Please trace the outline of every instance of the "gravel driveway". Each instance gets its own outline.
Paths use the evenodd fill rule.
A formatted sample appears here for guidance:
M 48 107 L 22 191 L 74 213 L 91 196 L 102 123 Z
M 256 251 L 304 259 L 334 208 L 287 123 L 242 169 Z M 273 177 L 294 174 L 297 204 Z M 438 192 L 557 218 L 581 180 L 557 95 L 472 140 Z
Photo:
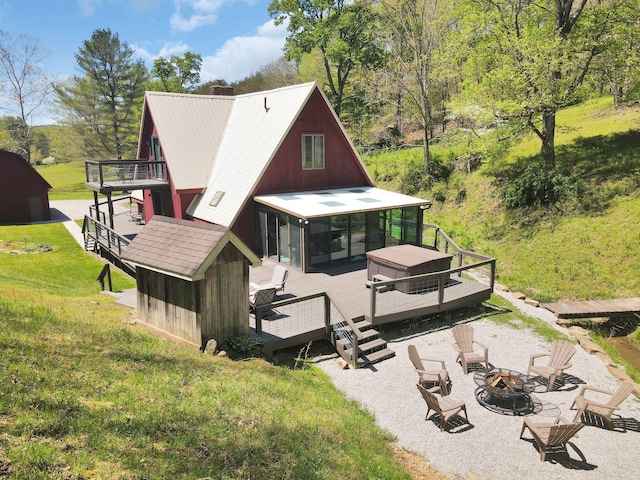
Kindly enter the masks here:
M 632 394 L 623 404 L 616 421 L 618 427 L 615 432 L 594 426 L 585 426 L 569 444 L 569 457 L 561 454 L 548 455 L 543 463 L 527 429 L 524 440 L 519 439 L 523 417 L 495 413 L 480 405 L 475 397 L 476 386 L 472 372 L 465 376 L 452 348 L 453 338 L 449 325 L 439 329 L 437 324 L 426 322 L 403 331 L 385 332 L 384 336 L 396 353 L 395 357 L 367 368 L 341 370 L 334 358 L 323 358 L 317 364 L 330 375 L 334 384 L 350 398 L 355 400 L 375 415 L 376 422 L 395 436 L 400 446 L 425 456 L 433 468 L 455 479 L 638 479 L 637 464 L 640 454 L 640 402 Z M 572 359 L 565 386 L 546 393 L 545 387 L 539 387 L 533 395 L 536 413 L 529 416 L 533 422 L 548 422 L 561 415 L 572 421 L 576 412 L 569 408 L 584 383 L 614 391 L 620 382 L 612 376 L 598 357 L 589 355 L 577 345 L 577 352 Z M 432 357 L 444 359 L 452 381 L 451 399 L 466 401 L 470 424 L 460 420 L 448 431 L 440 432 L 438 421 L 435 417 L 425 421 L 426 405 L 415 385 L 418 378 L 408 357 L 407 347 L 414 343 L 422 357 Z M 468 323 L 474 327 L 476 338 L 489 346 L 489 358 L 491 366 L 507 368 L 526 373 L 530 354 L 549 352 L 549 344 L 526 330 L 500 326 L 485 318 L 480 317 Z M 557 328 L 552 314 L 540 308 L 531 307 L 529 314 L 534 313 Z

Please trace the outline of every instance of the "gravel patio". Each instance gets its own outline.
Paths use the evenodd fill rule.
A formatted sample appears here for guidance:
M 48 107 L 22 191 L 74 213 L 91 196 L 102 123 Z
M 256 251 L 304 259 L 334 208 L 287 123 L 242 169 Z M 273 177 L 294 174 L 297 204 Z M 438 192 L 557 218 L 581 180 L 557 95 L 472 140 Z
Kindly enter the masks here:
M 611 431 L 592 425 L 585 426 L 569 444 L 568 455 L 547 453 L 547 461 L 542 462 L 528 429 L 523 440 L 519 439 L 524 417 L 495 413 L 480 405 L 475 396 L 476 384 L 471 370 L 465 377 L 452 346 L 451 323 L 444 325 L 435 320 L 387 331 L 383 335 L 397 356 L 367 368 L 342 370 L 332 356 L 318 358 L 317 365 L 328 373 L 336 387 L 374 414 L 378 424 L 393 434 L 401 447 L 425 456 L 433 468 L 454 479 L 604 479 L 638 479 L 637 464 L 640 454 L 640 401 L 632 394 L 624 402 L 618 416 L 614 415 L 615 430 Z M 533 393 L 534 413 L 527 416 L 534 422 L 548 422 L 560 415 L 572 421 L 576 412 L 569 409 L 583 384 L 614 391 L 620 383 L 607 369 L 601 359 L 577 346 L 577 352 L 571 360 L 572 366 L 567 372 L 565 385 L 547 393 L 542 385 Z M 417 376 L 408 357 L 407 347 L 413 343 L 422 357 L 432 357 L 444 359 L 452 382 L 450 398 L 466 402 L 470 425 L 459 417 L 448 431 L 441 432 L 436 416 L 425 421 L 426 405 L 416 387 Z M 515 329 L 498 325 L 486 318 L 490 312 L 475 317 L 454 317 L 452 322 L 467 321 L 474 327 L 476 339 L 488 345 L 490 366 L 515 370 L 526 373 L 530 354 L 549 352 L 549 344 L 525 329 Z M 546 310 L 529 306 L 510 298 L 516 307 L 528 314 L 540 318 L 559 330 L 567 331 L 555 324 L 555 316 Z

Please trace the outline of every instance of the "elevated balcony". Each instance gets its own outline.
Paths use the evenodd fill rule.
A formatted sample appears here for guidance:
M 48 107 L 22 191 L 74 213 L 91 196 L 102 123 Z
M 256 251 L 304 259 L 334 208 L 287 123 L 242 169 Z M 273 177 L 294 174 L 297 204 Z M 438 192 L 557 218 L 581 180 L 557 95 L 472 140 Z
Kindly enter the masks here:
M 85 160 L 86 181 L 85 187 L 95 192 L 103 194 L 110 194 L 115 191 L 120 192 L 142 189 L 165 187 L 169 186 L 165 161 L 151 161 L 143 159 L 134 159 L 132 160 Z

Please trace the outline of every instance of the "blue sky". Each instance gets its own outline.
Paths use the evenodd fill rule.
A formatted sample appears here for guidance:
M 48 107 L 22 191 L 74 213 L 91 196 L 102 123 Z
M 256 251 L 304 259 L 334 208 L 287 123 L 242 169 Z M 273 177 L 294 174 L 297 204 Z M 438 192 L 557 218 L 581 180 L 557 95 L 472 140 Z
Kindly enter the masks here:
M 84 40 L 88 40 L 97 28 L 108 28 L 135 49 L 137 55 L 151 67 L 154 57 L 180 55 L 187 51 L 200 54 L 202 59 L 201 82 L 222 78 L 228 81 L 240 80 L 281 56 L 286 30 L 282 25 L 276 29 L 267 12 L 270 0 L 0 0 L 0 29 L 14 35 L 27 34 L 37 38 L 49 54 L 47 63 L 43 66 L 46 74 L 52 77 L 63 78 L 79 73 L 74 56 Z

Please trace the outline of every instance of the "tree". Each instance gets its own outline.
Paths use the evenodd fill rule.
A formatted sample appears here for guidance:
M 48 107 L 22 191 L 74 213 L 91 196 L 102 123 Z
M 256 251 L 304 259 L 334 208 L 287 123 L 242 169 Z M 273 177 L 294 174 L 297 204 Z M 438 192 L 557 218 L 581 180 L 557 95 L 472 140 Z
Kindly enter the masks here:
M 486 107 L 503 119 L 521 122 L 538 136 L 541 142 L 541 157 L 547 166 L 555 169 L 555 122 L 557 110 L 573 102 L 594 59 L 608 48 L 608 33 L 616 20 L 616 10 L 621 0 L 603 2 L 592 0 L 462 0 L 462 10 L 458 13 L 467 35 L 467 42 L 474 46 L 465 81 L 465 93 L 475 103 Z
M 146 80 L 148 73 L 143 61 L 133 59 L 134 50 L 125 42 L 121 42 L 117 33 L 113 35 L 110 29 L 96 29 L 89 40 L 85 40 L 75 57 L 82 76 L 75 76 L 65 83 L 55 87 L 59 105 L 67 112 L 67 122 L 83 136 L 85 153 L 91 158 L 109 157 L 121 158 L 134 155 L 137 144 L 137 130 Z
M 158 91 L 185 93 L 191 92 L 199 85 L 202 59 L 200 54 L 194 54 L 186 51 L 183 57 L 173 56 L 168 60 L 162 57 L 156 58 L 151 72 L 151 76 L 159 80 L 151 87 Z
M 393 61 L 388 63 L 393 76 L 396 80 L 394 96 L 398 109 L 402 109 L 405 102 L 409 105 L 408 111 L 417 122 L 421 129 L 423 142 L 423 173 L 430 174 L 430 152 L 429 143 L 433 136 L 432 132 L 435 117 L 443 118 L 444 102 L 446 91 L 446 78 L 438 64 L 440 51 L 445 44 L 445 37 L 448 32 L 448 26 L 442 13 L 446 6 L 445 0 L 384 0 L 380 5 L 383 17 L 390 30 L 390 44 L 393 51 Z
M 288 20 L 287 28 L 289 35 L 286 40 L 284 50 L 286 58 L 299 64 L 304 56 L 316 49 L 320 50 L 325 72 L 329 97 L 336 113 L 340 115 L 349 78 L 355 67 L 372 68 L 381 65 L 385 57 L 383 48 L 379 44 L 376 32 L 376 15 L 371 6 L 371 0 L 357 0 L 350 2 L 343 0 L 273 0 L 268 8 L 270 16 L 275 19 L 275 24 L 279 25 Z
M 47 54 L 36 39 L 27 35 L 21 35 L 15 38 L 0 29 L 0 87 L 2 91 L 0 107 L 4 109 L 18 120 L 7 123 L 11 126 L 10 135 L 16 142 L 17 150 L 25 159 L 31 163 L 31 149 L 33 142 L 33 119 L 39 109 L 45 105 L 51 90 L 51 81 L 43 74 L 42 65 L 46 58 Z

